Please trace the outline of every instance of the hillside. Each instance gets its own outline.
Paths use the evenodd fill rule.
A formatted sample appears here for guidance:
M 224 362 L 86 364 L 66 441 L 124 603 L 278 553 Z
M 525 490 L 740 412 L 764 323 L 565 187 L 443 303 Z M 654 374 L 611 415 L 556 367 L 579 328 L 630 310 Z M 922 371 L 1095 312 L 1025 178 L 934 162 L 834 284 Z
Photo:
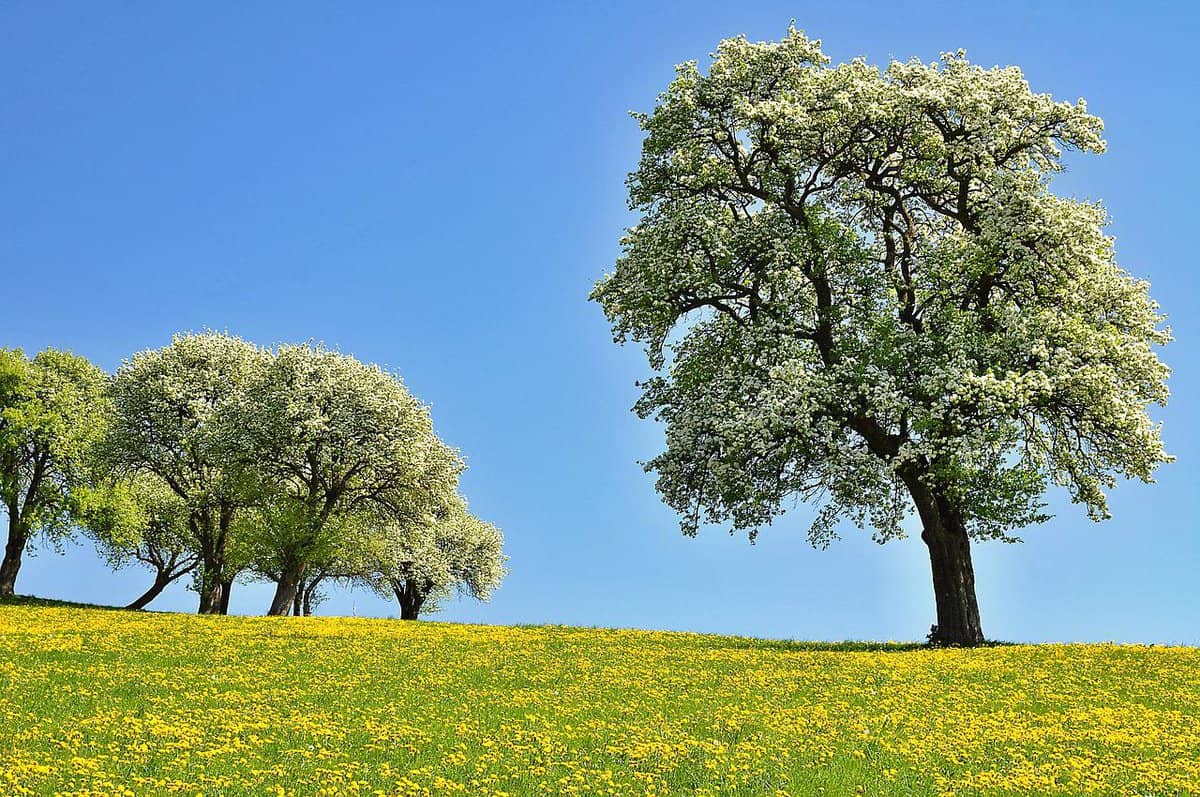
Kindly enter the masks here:
M 1173 794 L 1200 791 L 1200 649 L 1104 645 L 1020 646 L 959 650 L 803 645 L 701 635 L 545 627 L 492 627 L 361 619 L 207 617 L 34 605 L 0 606 L 0 793 L 9 794 L 609 794 L 1062 794 Z

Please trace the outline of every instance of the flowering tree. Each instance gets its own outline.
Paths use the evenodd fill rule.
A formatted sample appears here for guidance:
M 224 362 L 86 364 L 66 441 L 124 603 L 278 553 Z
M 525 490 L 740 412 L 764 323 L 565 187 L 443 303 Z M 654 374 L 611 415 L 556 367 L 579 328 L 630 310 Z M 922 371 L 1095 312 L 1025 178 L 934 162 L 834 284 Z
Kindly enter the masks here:
M 345 545 L 346 531 L 355 524 L 345 519 L 370 511 L 394 518 L 418 518 L 452 500 L 462 466 L 459 456 L 435 436 L 427 407 L 412 396 L 397 377 L 345 355 L 310 345 L 279 346 L 269 365 L 248 390 L 237 426 L 246 437 L 241 449 L 254 452 L 268 498 L 259 506 L 268 522 L 261 524 L 261 555 L 256 556 L 256 566 L 276 579 L 277 588 L 269 614 L 285 614 L 292 608 L 297 590 L 311 568 L 333 563 Z
M 1061 486 L 1097 520 L 1107 516 L 1105 492 L 1119 477 L 1146 480 L 1167 457 L 1146 408 L 1167 401 L 1166 372 L 1154 349 L 1170 339 L 1146 286 L 1118 267 L 1101 206 L 1054 195 L 1049 188 L 1064 149 L 1103 152 L 1102 123 L 1084 107 L 1032 92 L 1018 68 L 980 69 L 959 52 L 934 63 L 894 62 L 881 71 L 860 59 L 832 67 L 817 42 L 792 29 L 780 43 L 752 43 L 740 37 L 721 42 L 707 74 L 684 63 L 652 113 L 636 117 L 645 133 L 641 163 L 629 180 L 631 206 L 642 216 L 623 240 L 623 257 L 593 292 L 613 324 L 615 340 L 642 342 L 658 375 L 646 382 L 636 411 L 666 424 L 666 451 L 648 463 L 666 502 L 683 514 L 683 532 L 695 535 L 701 522 L 728 523 L 753 535 L 780 513 L 783 500 L 794 496 L 821 504 L 809 536 L 815 545 L 827 545 L 840 518 L 871 527 L 878 542 L 902 536 L 902 519 L 915 508 L 930 555 L 937 612 L 934 643 L 972 645 L 982 642 L 969 541 L 1011 538 L 1012 530 L 1045 519 L 1041 497 L 1050 484 Z
M 376 512 L 349 512 L 343 507 L 331 512 L 318 529 L 314 529 L 306 505 L 286 489 L 264 495 L 261 502 L 238 516 L 237 553 L 252 578 L 275 583 L 277 592 L 295 579 L 290 608 L 295 616 L 310 615 L 321 594 L 322 583 L 340 581 L 349 582 L 358 575 L 352 563 L 360 561 L 359 546 L 369 543 L 379 524 Z M 274 607 L 274 614 L 286 614 L 289 607 Z M 301 574 L 296 579 L 293 567 Z
M 265 367 L 267 354 L 262 349 L 233 336 L 210 332 L 176 336 L 169 346 L 136 354 L 119 368 L 113 380 L 114 418 L 102 447 L 102 455 L 119 477 L 152 476 L 162 481 L 186 506 L 188 534 L 201 563 L 197 575 L 200 613 L 220 613 L 227 604 L 222 592 L 231 580 L 226 572 L 226 551 L 237 512 L 256 501 L 254 468 L 250 464 L 256 452 L 245 448 L 233 415 L 250 379 Z
M 144 592 L 124 608 L 139 611 L 160 595 L 166 587 L 183 576 L 195 571 L 201 561 L 190 527 L 188 506 L 162 481 L 148 474 L 106 485 L 99 491 L 85 490 L 81 497 L 80 516 L 88 536 L 92 538 L 101 556 L 115 569 L 133 563 L 154 570 L 153 582 Z M 227 595 L 221 594 L 222 602 L 227 601 Z
M 422 612 L 437 611 L 441 602 L 456 591 L 485 602 L 506 575 L 502 533 L 497 527 L 470 514 L 460 498 L 445 511 L 429 515 L 420 522 L 393 522 L 375 530 L 356 547 L 361 576 L 381 597 L 397 599 L 403 619 L 416 620 Z
M 48 349 L 29 359 L 20 349 L 0 349 L 0 502 L 8 522 L 7 539 L 0 567 L 0 598 L 14 595 L 15 583 L 29 541 L 39 534 L 54 543 L 69 535 L 79 514 L 78 494 L 90 481 L 90 458 L 94 442 L 103 431 L 108 412 L 107 375 L 85 359 L 71 353 Z

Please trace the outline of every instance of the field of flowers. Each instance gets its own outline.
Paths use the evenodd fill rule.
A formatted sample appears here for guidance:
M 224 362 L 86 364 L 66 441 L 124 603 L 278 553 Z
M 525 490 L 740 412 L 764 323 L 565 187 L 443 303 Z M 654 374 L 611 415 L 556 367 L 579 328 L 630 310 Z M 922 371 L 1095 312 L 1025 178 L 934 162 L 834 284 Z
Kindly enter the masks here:
M 207 617 L 36 606 L 0 606 L 0 794 L 345 794 L 360 795 L 749 794 L 1183 794 L 1200 792 L 1200 649 L 1094 645 L 1040 646 L 959 650 L 803 645 L 700 635 L 546 627 L 491 627 L 360 619 Z

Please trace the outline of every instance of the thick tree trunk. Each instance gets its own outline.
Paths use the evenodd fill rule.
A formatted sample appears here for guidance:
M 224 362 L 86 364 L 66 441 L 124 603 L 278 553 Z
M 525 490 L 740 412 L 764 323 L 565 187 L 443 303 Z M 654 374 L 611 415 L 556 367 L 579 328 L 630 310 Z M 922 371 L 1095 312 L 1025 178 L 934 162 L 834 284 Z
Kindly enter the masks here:
M 199 614 L 219 614 L 220 610 L 222 594 L 222 583 L 220 577 L 212 568 L 218 566 L 209 560 L 201 569 L 201 575 L 199 589 Z
M 292 616 L 301 616 L 303 608 L 303 601 L 304 585 L 302 580 L 297 586 L 296 592 L 292 600 Z
M 392 582 L 393 591 L 400 606 L 400 620 L 415 620 L 419 619 L 420 610 L 424 602 L 424 597 L 411 582 Z
M 929 489 L 919 477 L 911 477 L 906 480 L 923 525 L 922 538 L 929 550 L 936 608 L 937 622 L 932 628 L 929 639 L 932 645 L 976 646 L 984 642 L 976 593 L 969 538 L 961 515 L 945 497 Z
M 926 525 L 921 537 L 929 548 L 938 623 L 931 630 L 930 643 L 940 645 L 975 646 L 984 642 L 976 593 L 969 537 L 962 522 L 955 513 L 943 511 L 940 524 Z
M 286 616 L 293 607 L 293 603 L 303 576 L 303 565 L 293 564 L 285 567 L 280 576 L 274 597 L 267 613 L 271 616 Z
M 202 509 L 191 517 L 190 522 L 201 547 L 201 576 L 199 614 L 226 614 L 228 609 L 227 584 L 231 583 L 236 573 L 231 574 L 226 571 L 225 553 L 229 530 L 234 516 L 234 507 L 222 505 L 215 519 L 210 508 Z
M 220 587 L 219 614 L 224 615 L 228 615 L 231 592 L 233 584 L 233 578 L 225 578 L 220 583 Z
M 27 543 L 28 535 L 20 521 L 20 516 L 9 507 L 9 529 L 3 559 L 0 563 L 0 598 L 11 597 L 15 594 L 15 582 L 22 563 L 22 557 Z
M 125 607 L 128 610 L 141 610 L 152 601 L 170 584 L 173 579 L 167 571 L 163 570 L 159 570 L 156 574 L 153 584 L 139 597 Z
M 222 592 L 222 583 L 224 579 L 226 529 L 228 522 L 228 511 L 221 510 L 218 523 L 214 523 L 214 519 L 209 509 L 202 509 L 192 515 L 189 521 L 200 546 L 200 556 L 199 603 L 198 614 L 219 614 L 221 610 Z

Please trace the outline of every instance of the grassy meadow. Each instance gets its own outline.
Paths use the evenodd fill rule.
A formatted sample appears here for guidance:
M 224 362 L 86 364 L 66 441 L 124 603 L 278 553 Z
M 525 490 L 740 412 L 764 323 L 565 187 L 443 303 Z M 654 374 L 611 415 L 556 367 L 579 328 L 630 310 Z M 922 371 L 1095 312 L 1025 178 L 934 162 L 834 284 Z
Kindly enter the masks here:
M 552 627 L 495 627 L 364 619 L 207 617 L 39 605 L 0 605 L 0 793 L 7 795 L 232 794 L 392 795 L 723 794 L 1099 794 L 1173 795 L 1200 792 L 1200 649 L 1093 645 L 1008 646 L 968 650 L 932 650 L 903 646 L 795 644 L 703 635 Z

